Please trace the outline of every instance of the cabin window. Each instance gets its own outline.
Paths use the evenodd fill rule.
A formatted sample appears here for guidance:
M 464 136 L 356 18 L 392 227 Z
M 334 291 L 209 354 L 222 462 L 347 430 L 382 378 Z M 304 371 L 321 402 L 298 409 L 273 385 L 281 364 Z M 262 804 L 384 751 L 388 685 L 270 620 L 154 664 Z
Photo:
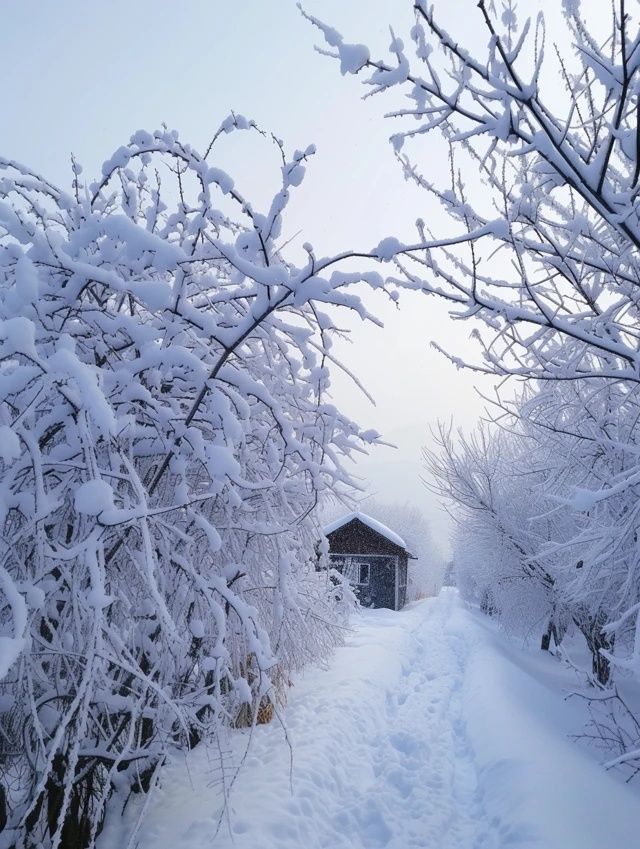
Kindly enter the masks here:
M 360 563 L 359 566 L 359 578 L 358 583 L 361 585 L 365 584 L 367 586 L 370 582 L 370 564 L 366 563 Z

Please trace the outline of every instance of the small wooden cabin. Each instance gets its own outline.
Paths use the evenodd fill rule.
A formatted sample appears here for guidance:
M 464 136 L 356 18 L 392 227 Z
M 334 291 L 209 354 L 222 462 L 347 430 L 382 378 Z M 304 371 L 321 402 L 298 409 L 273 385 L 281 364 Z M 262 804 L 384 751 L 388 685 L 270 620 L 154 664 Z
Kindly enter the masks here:
M 378 521 L 360 512 L 354 512 L 342 517 L 324 528 L 324 533 L 329 541 L 329 563 L 346 577 L 354 588 L 363 606 L 399 610 L 404 606 L 406 599 L 408 560 L 415 559 L 408 551 L 405 543 L 401 537 Z

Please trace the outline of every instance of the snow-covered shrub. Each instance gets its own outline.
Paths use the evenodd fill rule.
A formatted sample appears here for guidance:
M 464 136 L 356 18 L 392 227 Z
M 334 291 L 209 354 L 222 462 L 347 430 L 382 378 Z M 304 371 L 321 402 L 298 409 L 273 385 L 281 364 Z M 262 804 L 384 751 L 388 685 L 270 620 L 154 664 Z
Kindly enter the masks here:
M 104 164 L 100 180 L 87 186 L 75 161 L 73 191 L 68 194 L 19 164 L 0 158 L 0 657 L 3 752 L 0 779 L 9 793 L 9 826 L 2 838 L 32 845 L 79 847 L 94 844 L 109 794 L 145 790 L 155 782 L 167 750 L 215 738 L 221 726 L 254 719 L 262 706 L 278 701 L 294 669 L 329 652 L 339 638 L 341 594 L 315 566 L 314 545 L 319 536 L 314 510 L 323 497 L 349 483 L 341 459 L 378 436 L 361 430 L 325 400 L 333 320 L 324 307 L 340 306 L 370 317 L 348 285 L 363 279 L 373 288 L 384 285 L 377 274 L 340 273 L 337 257 L 318 259 L 309 245 L 305 265 L 296 268 L 277 248 L 291 188 L 300 185 L 311 148 L 287 158 L 279 143 L 281 184 L 266 212 L 256 211 L 227 174 L 209 164 L 211 146 L 203 156 L 165 128 L 155 133 L 138 132 Z M 257 127 L 239 116 L 230 117 L 216 136 Z

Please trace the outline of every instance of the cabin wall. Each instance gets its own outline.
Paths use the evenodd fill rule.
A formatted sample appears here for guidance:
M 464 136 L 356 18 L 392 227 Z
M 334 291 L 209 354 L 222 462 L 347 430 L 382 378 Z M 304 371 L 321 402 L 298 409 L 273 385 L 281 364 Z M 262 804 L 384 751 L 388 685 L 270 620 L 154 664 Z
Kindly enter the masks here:
M 395 609 L 396 601 L 396 556 L 352 555 L 342 555 L 335 553 L 330 556 L 332 566 L 346 576 L 353 588 L 362 606 L 366 607 Z M 365 584 L 358 583 L 359 568 L 365 565 L 369 567 L 369 582 Z
M 329 555 L 332 566 L 347 577 L 363 607 L 386 607 L 392 610 L 401 610 L 407 602 L 407 558 L 393 555 L 353 554 L 343 554 L 335 552 Z M 368 565 L 369 583 L 359 583 L 361 567 Z
M 394 609 L 395 605 L 395 557 L 371 557 L 371 583 L 367 594 L 370 600 L 369 606 L 377 608 L 387 608 Z
M 395 609 L 396 595 L 396 557 L 389 557 L 385 564 L 377 564 L 376 574 L 375 607 L 384 608 Z

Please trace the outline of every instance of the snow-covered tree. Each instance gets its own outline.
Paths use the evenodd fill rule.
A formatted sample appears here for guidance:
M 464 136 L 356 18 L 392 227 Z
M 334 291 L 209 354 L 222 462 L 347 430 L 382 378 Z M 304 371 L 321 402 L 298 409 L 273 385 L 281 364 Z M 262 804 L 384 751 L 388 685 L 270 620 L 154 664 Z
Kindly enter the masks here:
M 633 650 L 633 628 L 625 611 L 640 598 L 637 534 L 638 523 L 637 488 L 628 478 L 629 469 L 637 462 L 638 442 L 638 389 L 598 378 L 583 380 L 545 384 L 534 393 L 530 392 L 512 412 L 525 439 L 522 443 L 523 459 L 541 471 L 546 505 L 547 538 L 540 541 L 541 548 L 553 559 L 558 594 L 567 613 L 582 632 L 592 653 L 594 674 L 601 683 L 607 683 L 615 644 L 618 666 L 629 665 L 623 655 Z M 605 498 L 597 497 L 604 487 L 607 491 Z M 550 621 L 548 635 L 554 629 Z
M 424 453 L 435 490 L 449 501 L 458 526 L 456 532 L 458 572 L 464 593 L 479 600 L 490 598 L 502 619 L 524 622 L 544 627 L 543 646 L 548 648 L 552 636 L 558 644 L 569 622 L 581 630 L 592 654 L 594 675 L 602 685 L 609 680 L 610 661 L 627 666 L 624 654 L 634 646 L 628 618 L 620 615 L 638 595 L 637 494 L 627 486 L 599 501 L 592 496 L 604 483 L 611 485 L 637 456 L 638 392 L 621 391 L 619 385 L 600 379 L 550 383 L 527 390 L 515 400 L 502 404 L 493 430 L 484 427 L 472 438 L 456 437 L 442 427 L 438 433 L 439 451 Z
M 298 268 L 279 247 L 289 193 L 301 183 L 313 147 L 289 156 L 275 139 L 280 184 L 267 211 L 256 210 L 228 175 L 210 163 L 213 144 L 202 154 L 166 130 L 137 133 L 103 165 L 101 179 L 87 185 L 75 160 L 72 192 L 66 192 L 16 162 L 0 159 L 0 649 L 2 758 L 0 780 L 6 791 L 9 820 L 2 845 L 84 848 L 95 843 L 109 795 L 144 791 L 155 783 L 168 750 L 214 740 L 224 726 L 251 723 L 272 712 L 284 694 L 292 670 L 329 652 L 339 639 L 341 592 L 315 567 L 316 505 L 350 483 L 342 459 L 378 439 L 349 421 L 326 399 L 335 311 L 342 307 L 371 319 L 351 283 L 384 288 L 380 274 L 340 271 L 342 256 L 321 258 L 306 244 L 306 261 Z M 254 123 L 235 114 L 223 123 L 213 141 L 237 131 L 261 132 Z
M 450 428 L 440 425 L 435 435 L 435 449 L 423 452 L 429 487 L 447 503 L 454 522 L 453 545 L 457 584 L 463 596 L 478 603 L 484 611 L 500 618 L 507 628 L 527 633 L 534 629 L 537 634 L 548 618 L 553 602 L 555 582 L 546 559 L 539 552 L 539 530 L 531 519 L 544 510 L 539 490 L 540 476 L 536 469 L 521 463 L 517 444 L 500 432 L 491 434 L 485 426 L 469 437 L 459 434 L 454 437 Z
M 414 0 L 415 23 L 406 42 L 392 31 L 389 58 L 376 58 L 364 45 L 347 42 L 337 31 L 307 14 L 329 45 L 322 51 L 338 59 L 342 73 L 363 74 L 369 95 L 404 96 L 389 112 L 397 127 L 392 137 L 393 150 L 406 176 L 437 199 L 451 219 L 453 231 L 436 238 L 424 221 L 417 221 L 417 240 L 397 241 L 392 251 L 397 277 L 434 296 L 448 301 L 456 319 L 471 320 L 481 356 L 473 363 L 464 363 L 454 351 L 447 355 L 458 366 L 467 365 L 490 374 L 552 382 L 581 381 L 611 385 L 612 402 L 625 405 L 640 381 L 640 351 L 637 334 L 640 268 L 640 151 L 637 122 L 640 105 L 640 35 L 627 3 L 614 2 L 610 30 L 587 26 L 578 0 L 562 2 L 562 30 L 556 30 L 557 45 L 551 45 L 543 13 L 520 23 L 514 1 L 469 3 L 469 13 L 477 16 L 479 37 L 470 46 L 441 23 L 440 5 Z M 592 615 L 596 586 L 609 592 L 619 571 L 620 542 L 625 538 L 627 577 L 603 603 L 619 627 L 635 632 L 635 638 L 615 661 L 640 673 L 640 628 L 635 510 L 630 509 L 639 472 L 635 449 L 607 464 L 605 476 L 591 476 L 581 497 L 569 498 L 577 514 L 587 517 L 602 541 L 600 552 L 574 583 L 576 605 L 584 592 Z M 616 446 L 602 430 L 598 438 L 605 453 Z M 432 138 L 428 157 L 421 160 L 427 135 Z M 578 534 L 585 523 L 579 515 L 574 519 Z M 636 428 L 633 416 L 624 427 Z M 605 626 L 597 617 L 596 630 Z

